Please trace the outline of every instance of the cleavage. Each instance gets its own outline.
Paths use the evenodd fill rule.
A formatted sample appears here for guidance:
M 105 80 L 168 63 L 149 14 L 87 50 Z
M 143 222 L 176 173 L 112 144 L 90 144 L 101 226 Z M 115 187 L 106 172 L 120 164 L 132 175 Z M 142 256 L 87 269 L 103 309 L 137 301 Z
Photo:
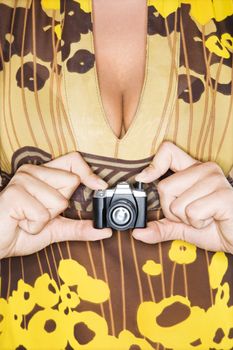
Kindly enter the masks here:
M 98 82 L 98 86 L 106 119 L 112 131 L 117 138 L 121 138 L 125 135 L 136 116 L 137 110 L 141 95 L 144 81 L 146 60 L 147 28 L 147 4 L 145 0 L 121 0 L 115 1 L 97 0 L 93 0 L 93 29 L 94 45 Z

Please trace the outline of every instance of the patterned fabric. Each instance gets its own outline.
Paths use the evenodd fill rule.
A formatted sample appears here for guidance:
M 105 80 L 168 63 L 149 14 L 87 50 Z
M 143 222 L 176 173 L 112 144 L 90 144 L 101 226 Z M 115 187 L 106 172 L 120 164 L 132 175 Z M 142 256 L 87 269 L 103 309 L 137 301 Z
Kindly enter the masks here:
M 1 190 L 5 187 L 19 166 L 25 163 L 42 164 L 54 158 L 75 150 L 79 151 L 97 174 L 113 186 L 122 179 L 132 182 L 135 175 L 148 165 L 163 140 L 170 140 L 200 161 L 213 160 L 221 166 L 231 183 L 233 178 L 233 96 L 232 92 L 233 0 L 148 0 L 147 57 L 143 90 L 134 120 L 126 134 L 120 139 L 116 138 L 109 125 L 103 109 L 96 70 L 92 28 L 93 22 L 91 0 L 0 0 L 0 146 Z M 168 349 L 233 349 L 233 258 L 231 254 L 207 252 L 180 241 L 167 242 L 155 245 L 147 245 L 133 239 L 130 232 L 115 232 L 110 240 L 95 242 L 66 242 L 54 244 L 31 256 L 2 259 L 1 263 L 0 326 L 0 349 L 117 349 L 121 350 Z M 76 219 L 92 218 L 91 191 L 81 185 L 73 195 L 64 216 Z M 147 187 L 149 202 L 149 219 L 160 219 L 162 215 L 155 183 Z

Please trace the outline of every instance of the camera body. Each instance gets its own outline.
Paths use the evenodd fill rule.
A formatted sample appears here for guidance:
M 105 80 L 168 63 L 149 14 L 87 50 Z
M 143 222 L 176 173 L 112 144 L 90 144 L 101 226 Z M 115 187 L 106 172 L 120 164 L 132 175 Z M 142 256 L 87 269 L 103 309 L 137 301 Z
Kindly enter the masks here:
M 145 191 L 144 191 L 142 183 L 136 183 L 136 187 L 131 187 L 131 185 L 126 182 L 119 182 L 116 187 L 112 189 L 100 190 L 95 191 L 93 197 L 93 206 L 94 228 L 101 229 L 107 227 L 123 231 L 132 228 L 142 228 L 146 227 L 147 211 L 147 196 Z

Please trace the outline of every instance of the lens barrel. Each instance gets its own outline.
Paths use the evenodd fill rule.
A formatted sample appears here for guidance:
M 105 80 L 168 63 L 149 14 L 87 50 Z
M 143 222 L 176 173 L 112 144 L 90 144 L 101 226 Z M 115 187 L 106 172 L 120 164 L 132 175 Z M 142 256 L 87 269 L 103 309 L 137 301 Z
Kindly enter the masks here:
M 132 202 L 126 199 L 121 199 L 114 201 L 110 206 L 107 215 L 107 219 L 110 226 L 111 227 L 118 230 L 126 230 L 134 227 L 134 224 L 136 220 L 136 217 L 137 213 L 136 208 Z

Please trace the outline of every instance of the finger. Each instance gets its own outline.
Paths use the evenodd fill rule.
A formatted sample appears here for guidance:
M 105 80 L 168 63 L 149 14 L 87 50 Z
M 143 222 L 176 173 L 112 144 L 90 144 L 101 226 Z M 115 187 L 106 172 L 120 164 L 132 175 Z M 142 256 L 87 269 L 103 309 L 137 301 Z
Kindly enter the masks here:
M 8 185 L 7 189 L 4 192 L 1 196 L 0 208 L 1 214 L 0 226 L 4 232 L 6 228 L 3 226 L 7 226 L 7 230 L 10 232 L 15 230 L 17 226 L 21 227 L 24 230 L 32 234 L 40 232 L 50 219 L 50 215 L 47 209 L 34 197 L 24 190 L 24 188 L 18 185 Z
M 13 184 L 20 185 L 28 193 L 35 198 L 48 210 L 50 215 L 50 219 L 54 218 L 65 210 L 68 206 L 68 200 L 57 190 L 36 178 L 28 174 L 21 171 L 14 176 L 11 182 Z
M 193 165 L 199 161 L 197 161 L 171 142 L 166 141 L 162 143 L 153 159 L 152 163 L 139 174 L 135 178 L 136 181 L 141 181 L 147 183 L 151 182 L 157 179 L 167 172 L 169 168 L 175 172 L 183 170 Z
M 51 234 L 52 242 L 58 242 L 66 240 L 92 241 L 100 240 L 111 237 L 113 231 L 109 228 L 99 229 L 94 229 L 92 220 L 76 220 L 65 218 L 60 216 L 49 223 L 47 228 Z
M 211 187 L 213 191 L 218 186 L 224 186 L 229 185 L 220 167 L 216 163 L 212 162 L 208 162 L 204 163 L 196 163 L 190 167 L 180 171 L 170 176 L 163 180 L 158 183 L 158 191 L 160 199 L 161 206 L 163 210 L 164 215 L 171 220 L 177 222 L 183 221 L 187 224 L 190 224 L 185 214 L 185 211 L 182 211 L 182 207 L 178 208 L 178 206 L 174 205 L 174 210 L 171 209 L 171 205 L 174 201 L 178 200 L 182 193 L 190 189 L 192 193 L 192 189 L 195 185 L 199 184 L 204 180 L 206 184 L 206 190 Z M 205 196 L 208 192 L 204 193 Z M 183 214 L 181 216 L 178 214 Z
M 232 226 L 232 219 L 233 197 L 233 188 L 224 188 L 207 195 L 194 201 L 186 207 L 186 214 L 190 222 L 194 227 L 201 228 L 205 226 L 206 220 L 215 219 L 213 220 L 219 221 L 219 225 L 227 226 L 229 222 Z
M 87 186 L 88 187 L 94 190 L 102 189 L 106 189 L 108 185 L 107 184 L 107 183 L 98 176 L 94 174 L 92 170 L 84 160 L 81 155 L 77 152 L 72 152 L 68 154 L 55 159 L 43 165 L 43 166 L 51 168 L 61 169 L 67 171 L 68 171 L 77 175 L 81 178 L 81 182 Z
M 46 167 L 29 164 L 24 164 L 19 168 L 14 176 L 11 181 L 20 173 L 26 174 L 25 173 L 30 175 L 38 179 L 57 190 L 66 198 L 69 199 L 73 193 L 80 183 L 80 179 L 78 175 L 59 169 L 48 168 Z
M 175 240 L 182 240 L 195 245 L 201 248 L 210 250 L 215 251 L 225 250 L 225 247 L 220 237 L 215 223 L 213 223 L 204 228 L 200 230 L 188 225 L 181 223 L 176 223 L 169 220 L 165 218 L 158 221 L 149 222 L 147 229 L 135 229 L 133 232 L 133 237 L 136 239 L 149 244 L 153 244 L 166 241 Z
M 88 220 L 79 221 L 65 218 L 61 217 L 58 217 L 49 222 L 49 224 L 37 235 L 28 235 L 25 231 L 20 231 L 15 245 L 12 251 L 7 254 L 12 255 L 26 255 L 31 254 L 42 249 L 51 244 L 55 242 L 68 241 L 94 241 L 104 239 L 111 237 L 112 233 L 111 229 L 105 228 L 107 229 L 100 230 L 94 229 L 92 221 Z
M 170 176 L 159 182 L 158 189 L 174 194 L 174 196 L 179 196 L 185 191 L 191 187 L 198 183 L 207 177 L 207 181 L 213 181 L 215 186 L 221 186 L 226 185 L 230 186 L 224 175 L 220 167 L 216 163 L 212 162 L 207 162 L 205 163 L 195 163 L 195 165 L 188 168 L 180 171 Z
M 134 229 L 132 234 L 134 238 L 150 244 L 177 239 L 182 239 L 184 238 L 184 234 L 185 224 L 181 223 L 176 223 L 171 221 L 166 218 L 160 220 L 148 222 L 147 227 L 144 229 Z
M 175 186 L 172 190 L 171 187 L 172 187 L 170 183 L 164 183 L 163 186 L 164 191 L 160 191 L 160 198 L 162 198 L 164 209 L 165 216 L 172 220 L 172 215 L 173 215 L 188 225 L 192 224 L 186 214 L 186 207 L 193 202 L 214 192 L 220 189 L 229 187 L 229 184 L 225 178 L 225 177 L 219 174 L 205 174 L 205 168 L 201 172 L 205 178 L 201 179 L 201 175 L 198 174 L 198 169 L 196 168 L 192 170 L 193 176 L 193 183 L 188 183 L 189 180 L 191 181 L 192 179 L 188 179 L 188 173 L 187 176 L 187 184 L 185 184 L 186 180 L 186 177 L 183 178 L 183 173 L 180 179 L 174 179 Z M 208 219 L 207 222 L 203 222 L 203 227 L 211 222 Z M 179 182 L 183 184 L 180 187 L 181 191 L 184 190 L 184 192 L 177 192 L 179 191 Z M 178 188 L 178 191 L 175 193 L 176 184 Z M 172 191 L 169 193 L 169 189 Z M 172 195 L 174 192 L 175 196 Z

